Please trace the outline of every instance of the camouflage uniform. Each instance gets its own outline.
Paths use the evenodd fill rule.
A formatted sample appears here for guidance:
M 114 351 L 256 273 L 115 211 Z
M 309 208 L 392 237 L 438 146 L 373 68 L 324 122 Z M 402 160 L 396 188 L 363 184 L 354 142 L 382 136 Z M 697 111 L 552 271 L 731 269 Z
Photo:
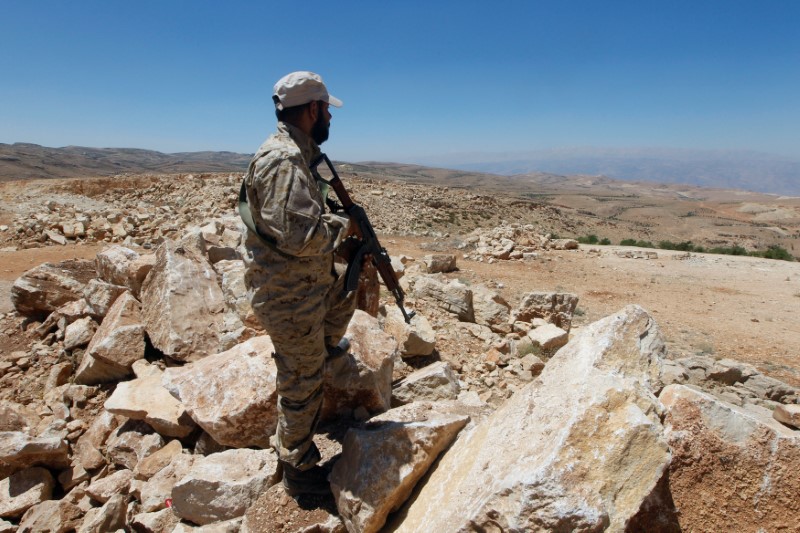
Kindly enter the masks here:
M 278 250 L 266 244 L 248 229 L 245 245 L 246 282 L 253 311 L 272 339 L 276 352 L 279 423 L 273 442 L 281 460 L 302 469 L 309 468 L 317 462 L 318 456 L 312 440 L 318 419 L 322 400 L 323 368 L 328 346 L 335 346 L 344 334 L 355 307 L 355 294 L 343 291 L 343 276 L 337 276 L 334 267 L 334 252 L 348 232 L 349 221 L 347 217 L 325 212 L 323 195 L 309 170 L 309 163 L 321 152 L 316 143 L 299 129 L 290 124 L 278 122 L 278 131 L 267 139 L 254 156 L 245 179 L 248 201 L 255 224 L 260 233 L 274 239 Z

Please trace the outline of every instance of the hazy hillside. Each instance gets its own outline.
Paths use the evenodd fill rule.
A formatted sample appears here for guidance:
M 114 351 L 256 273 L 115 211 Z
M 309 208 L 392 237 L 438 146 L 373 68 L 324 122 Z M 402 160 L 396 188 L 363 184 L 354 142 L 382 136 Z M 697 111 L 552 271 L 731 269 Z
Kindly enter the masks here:
M 125 148 L 95 148 L 71 146 L 60 148 L 51 148 L 28 143 L 0 144 L 0 180 L 104 176 L 122 173 L 132 173 L 153 172 L 158 173 L 242 171 L 246 169 L 251 157 L 250 155 L 230 152 L 193 152 L 166 154 L 156 151 Z
M 421 160 L 421 164 L 431 164 L 470 171 L 507 175 L 524 175 L 543 172 L 566 175 L 579 174 L 610 177 L 616 179 L 630 181 L 646 181 L 676 184 L 687 184 L 705 187 L 747 190 L 788 195 L 800 195 L 800 161 L 778 156 L 748 151 L 718 151 L 646 149 L 613 150 L 591 149 L 561 149 L 512 154 L 471 154 L 443 156 Z

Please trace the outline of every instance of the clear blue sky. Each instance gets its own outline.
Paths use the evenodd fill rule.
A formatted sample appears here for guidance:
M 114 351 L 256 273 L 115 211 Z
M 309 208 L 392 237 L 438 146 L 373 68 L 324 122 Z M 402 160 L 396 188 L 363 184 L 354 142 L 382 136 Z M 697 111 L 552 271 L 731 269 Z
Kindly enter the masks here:
M 800 158 L 800 1 L 653 1 L 408 1 L 390 2 L 302 1 L 218 2 L 194 1 L 8 1 L 3 2 L 0 34 L 0 143 L 29 142 L 51 146 L 137 147 L 165 151 L 227 150 L 252 153 L 275 126 L 270 94 L 275 80 L 293 70 L 316 70 L 346 106 L 334 112 L 331 137 L 324 149 L 338 160 L 407 161 L 442 153 L 519 151 L 566 147 L 654 147 L 757 150 Z

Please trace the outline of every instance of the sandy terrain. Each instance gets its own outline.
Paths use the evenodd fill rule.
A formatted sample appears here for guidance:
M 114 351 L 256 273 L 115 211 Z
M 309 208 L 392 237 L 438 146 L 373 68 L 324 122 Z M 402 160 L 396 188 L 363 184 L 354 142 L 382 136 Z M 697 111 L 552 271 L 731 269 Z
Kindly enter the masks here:
M 667 340 L 670 356 L 675 358 L 696 353 L 709 353 L 719 358 L 730 358 L 752 364 L 767 374 L 795 385 L 800 385 L 800 323 L 797 318 L 800 313 L 800 263 L 769 260 L 759 258 L 696 254 L 684 259 L 681 252 L 659 251 L 657 260 L 620 258 L 613 251 L 636 249 L 616 246 L 583 246 L 581 251 L 548 252 L 535 262 L 499 262 L 491 264 L 460 260 L 460 271 L 454 277 L 475 282 L 492 280 L 503 284 L 502 293 L 513 306 L 527 291 L 571 291 L 580 297 L 576 327 L 594 321 L 632 303 L 639 304 L 653 313 Z M 404 253 L 419 258 L 430 252 L 420 248 L 426 240 L 386 237 L 385 244 L 392 254 Z M 600 250 L 599 256 L 590 250 Z

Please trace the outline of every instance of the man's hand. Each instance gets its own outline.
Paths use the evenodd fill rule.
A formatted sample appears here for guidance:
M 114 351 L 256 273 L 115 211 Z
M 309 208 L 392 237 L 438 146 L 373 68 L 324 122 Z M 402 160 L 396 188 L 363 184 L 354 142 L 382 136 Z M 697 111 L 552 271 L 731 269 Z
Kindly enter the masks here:
M 337 256 L 345 260 L 349 265 L 362 243 L 359 239 L 354 236 L 349 236 L 344 239 L 336 249 L 335 252 Z
M 350 221 L 348 231 L 345 238 L 354 237 L 360 239 L 364 238 L 361 232 L 359 225 L 357 221 L 354 217 L 350 216 Z

